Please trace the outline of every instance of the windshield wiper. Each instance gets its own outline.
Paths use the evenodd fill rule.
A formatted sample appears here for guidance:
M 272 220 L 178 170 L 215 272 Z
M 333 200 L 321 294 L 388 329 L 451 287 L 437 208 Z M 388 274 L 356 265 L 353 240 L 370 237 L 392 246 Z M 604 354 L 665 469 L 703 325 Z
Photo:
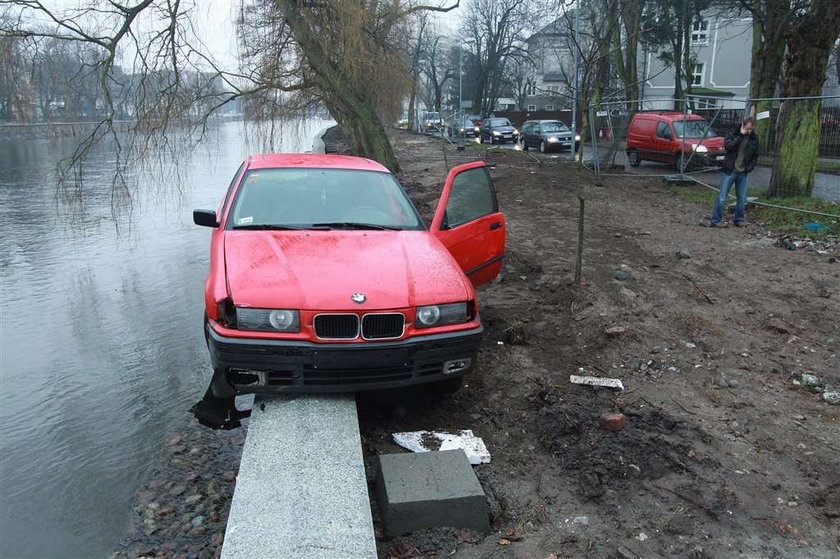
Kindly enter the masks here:
M 309 228 L 307 227 L 295 226 L 291 225 L 273 224 L 249 224 L 245 225 L 236 225 L 231 228 L 235 230 L 304 230 Z
M 350 222 L 328 222 L 324 223 L 314 223 L 312 227 L 342 228 L 340 229 L 357 229 L 380 230 L 399 230 L 402 228 L 368 223 Z

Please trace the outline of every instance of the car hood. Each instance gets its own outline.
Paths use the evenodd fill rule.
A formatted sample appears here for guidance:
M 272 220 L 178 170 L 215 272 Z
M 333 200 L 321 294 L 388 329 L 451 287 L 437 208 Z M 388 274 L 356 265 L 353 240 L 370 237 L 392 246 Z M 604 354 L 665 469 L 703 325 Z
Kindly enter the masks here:
M 364 310 L 404 308 L 418 305 L 467 300 L 473 297 L 471 286 L 458 265 L 443 245 L 428 231 L 226 231 L 224 240 L 227 281 L 235 305 L 263 308 L 291 308 L 305 310 Z M 351 295 L 362 292 L 367 298 L 364 304 L 352 303 Z
M 690 144 L 697 144 L 706 146 L 711 151 L 718 151 L 724 149 L 724 137 L 707 137 L 703 139 L 697 138 L 685 138 L 685 142 L 690 149 Z
M 497 131 L 503 133 L 513 132 L 516 129 L 512 126 L 497 126 L 490 129 L 493 131 Z

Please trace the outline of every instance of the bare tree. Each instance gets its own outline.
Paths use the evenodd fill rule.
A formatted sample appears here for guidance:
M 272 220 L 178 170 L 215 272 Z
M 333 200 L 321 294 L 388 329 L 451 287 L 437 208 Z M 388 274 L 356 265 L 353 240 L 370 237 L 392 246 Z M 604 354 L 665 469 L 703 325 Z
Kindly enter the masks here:
M 87 44 L 96 54 L 91 64 L 98 83 L 102 113 L 100 122 L 80 144 L 66 168 L 80 181 L 81 162 L 88 150 L 108 136 L 112 139 L 118 164 L 113 186 L 125 189 L 124 165 L 160 144 L 174 150 L 175 142 L 156 141 L 173 135 L 186 125 L 202 136 L 209 115 L 234 100 L 255 97 L 261 99 L 271 98 L 287 107 L 298 108 L 322 102 L 357 145 L 358 151 L 395 170 L 397 163 L 381 119 L 399 104 L 407 82 L 403 51 L 407 18 L 422 11 L 448 11 L 458 6 L 458 0 L 434 0 L 428 5 L 409 0 L 336 0 L 329 2 L 310 2 L 303 0 L 241 0 L 240 36 L 245 62 L 239 70 L 222 69 L 208 57 L 190 25 L 193 5 L 186 0 L 137 0 L 124 4 L 114 0 L 98 0 L 84 8 L 52 9 L 39 0 L 3 0 L 0 6 L 0 37 L 28 40 L 46 39 Z M 124 99 L 131 99 L 132 136 L 128 139 L 117 131 L 118 103 L 113 93 L 116 82 Z M 124 74 L 118 67 L 121 59 L 129 66 Z
M 431 105 L 435 111 L 441 111 L 443 94 L 446 82 L 456 76 L 456 69 L 449 66 L 449 60 L 445 46 L 445 41 L 443 37 L 433 30 L 426 38 L 422 51 L 421 64 L 421 70 L 425 76 L 430 89 Z
M 473 110 L 485 116 L 490 115 L 500 96 L 504 83 L 507 64 L 516 57 L 526 56 L 523 46 L 523 33 L 527 25 L 530 7 L 528 0 L 470 0 L 463 21 L 462 35 L 472 54 L 469 62 L 474 66 L 471 70 L 475 80 L 473 92 Z

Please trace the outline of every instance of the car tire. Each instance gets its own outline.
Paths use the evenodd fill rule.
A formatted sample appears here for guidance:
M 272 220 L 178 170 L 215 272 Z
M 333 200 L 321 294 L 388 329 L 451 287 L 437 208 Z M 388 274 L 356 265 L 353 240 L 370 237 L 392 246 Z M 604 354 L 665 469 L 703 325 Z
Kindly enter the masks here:
M 679 152 L 675 156 L 674 165 L 674 169 L 679 173 L 684 173 L 688 166 L 683 163 L 688 159 L 684 158 L 682 164 Z
M 641 162 L 641 158 L 637 150 L 633 149 L 627 152 L 628 162 L 631 167 L 639 167 Z
M 539 147 L 540 152 L 542 153 L 546 153 L 546 145 L 544 140 L 541 140 Z
M 427 388 L 430 393 L 436 396 L 441 396 L 453 394 L 459 390 L 463 384 L 464 376 L 460 375 L 457 377 L 434 382 L 427 385 Z

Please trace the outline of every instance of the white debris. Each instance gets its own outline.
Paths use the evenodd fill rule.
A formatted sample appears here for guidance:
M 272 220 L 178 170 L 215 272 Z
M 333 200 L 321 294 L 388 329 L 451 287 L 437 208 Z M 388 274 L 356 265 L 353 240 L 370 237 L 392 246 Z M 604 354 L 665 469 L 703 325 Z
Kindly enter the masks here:
M 642 542 L 646 541 L 649 537 L 643 532 L 641 532 L 637 537 L 636 535 L 636 539 Z
M 570 375 L 570 382 L 574 384 L 578 384 L 611 388 L 623 391 L 624 389 L 624 385 L 620 379 L 609 378 L 605 378 L 586 376 Z
M 491 459 L 490 454 L 481 438 L 474 435 L 471 430 L 462 430 L 457 434 L 425 431 L 394 433 L 392 436 L 395 443 L 402 447 L 414 452 L 425 452 L 461 449 L 465 452 L 471 465 L 475 465 L 483 463 L 490 463 Z

